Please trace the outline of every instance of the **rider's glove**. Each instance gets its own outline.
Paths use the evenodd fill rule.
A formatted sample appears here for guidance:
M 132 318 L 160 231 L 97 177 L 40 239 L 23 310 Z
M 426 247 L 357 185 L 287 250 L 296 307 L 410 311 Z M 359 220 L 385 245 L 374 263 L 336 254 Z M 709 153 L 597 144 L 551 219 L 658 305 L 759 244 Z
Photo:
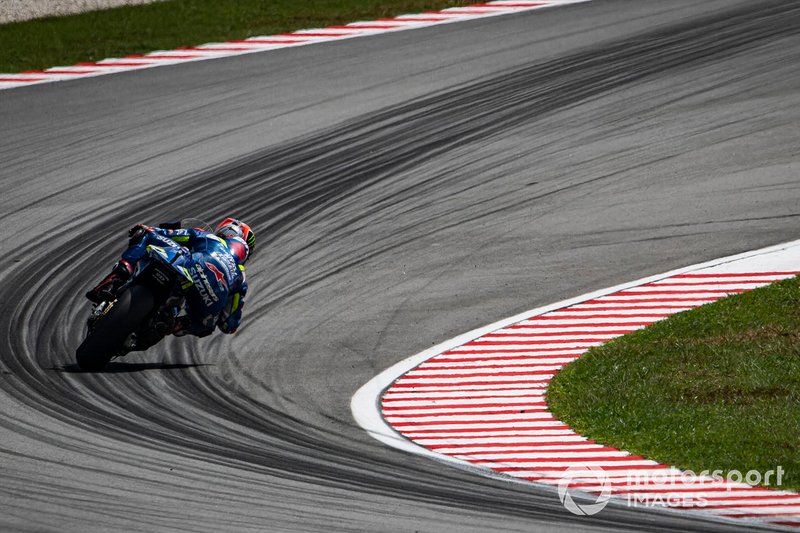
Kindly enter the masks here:
M 133 246 L 142 240 L 147 232 L 152 231 L 152 228 L 148 226 L 142 224 L 138 224 L 132 228 L 128 231 L 129 241 L 129 245 Z

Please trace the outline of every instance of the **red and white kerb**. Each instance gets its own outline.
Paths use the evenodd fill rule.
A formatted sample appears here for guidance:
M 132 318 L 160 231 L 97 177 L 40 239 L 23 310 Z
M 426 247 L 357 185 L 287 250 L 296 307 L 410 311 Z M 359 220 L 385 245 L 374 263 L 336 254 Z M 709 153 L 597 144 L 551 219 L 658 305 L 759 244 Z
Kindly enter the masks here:
M 624 502 L 634 495 L 641 501 L 659 501 L 658 495 L 670 494 L 659 506 L 734 521 L 755 521 L 761 525 L 800 527 L 800 493 L 757 487 L 707 476 L 692 479 L 679 469 L 587 439 L 553 416 L 544 399 L 550 381 L 559 370 L 591 348 L 680 312 L 800 274 L 800 241 L 697 266 L 612 289 L 522 315 L 450 341 L 398 364 L 366 384 L 352 399 L 354 418 L 375 437 L 393 446 L 471 467 L 474 471 L 556 486 L 571 466 L 601 467 L 607 479 L 600 483 L 596 475 L 571 476 L 569 486 L 597 494 L 610 487 L 613 500 Z M 370 413 L 370 395 L 384 421 Z
M 301 30 L 285 34 L 253 37 L 248 39 L 206 44 L 167 51 L 157 51 L 146 54 L 106 59 L 100 61 L 11 74 L 0 74 L 0 90 L 42 83 L 53 82 L 193 61 L 212 59 L 351 38 L 449 23 L 527 11 L 549 7 L 583 2 L 588 0 L 500 0 L 458 8 L 449 8 L 444 10 L 411 15 L 402 15 L 394 18 L 350 23 L 346 25 L 317 29 Z

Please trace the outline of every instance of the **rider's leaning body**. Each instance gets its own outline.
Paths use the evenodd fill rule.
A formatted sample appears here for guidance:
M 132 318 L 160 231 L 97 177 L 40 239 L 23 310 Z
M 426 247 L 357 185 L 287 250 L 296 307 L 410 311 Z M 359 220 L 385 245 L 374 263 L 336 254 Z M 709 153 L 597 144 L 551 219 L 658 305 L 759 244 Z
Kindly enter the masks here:
M 237 220 L 229 218 L 220 223 L 213 234 L 199 229 L 163 229 L 139 225 L 131 228 L 129 246 L 122 254 L 122 258 L 107 277 L 86 296 L 91 300 L 97 302 L 116 298 L 116 293 L 134 272 L 135 266 L 151 246 L 172 250 L 180 256 L 181 265 L 189 271 L 194 283 L 186 294 L 187 316 L 177 323 L 172 333 L 176 335 L 190 334 L 202 337 L 211 334 L 217 326 L 223 333 L 234 333 L 241 323 L 242 311 L 247 291 L 247 284 L 244 265 L 255 245 L 255 237 L 249 226 Z

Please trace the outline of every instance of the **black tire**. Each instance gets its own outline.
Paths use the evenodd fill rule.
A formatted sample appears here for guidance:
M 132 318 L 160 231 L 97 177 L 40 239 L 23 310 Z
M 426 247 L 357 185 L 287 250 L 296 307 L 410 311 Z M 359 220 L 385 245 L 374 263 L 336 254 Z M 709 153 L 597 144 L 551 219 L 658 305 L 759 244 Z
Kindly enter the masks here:
M 134 285 L 123 292 L 108 313 L 99 318 L 93 330 L 89 333 L 76 352 L 77 363 L 83 371 L 93 372 L 102 370 L 115 355 L 119 352 L 128 336 L 137 329 L 143 320 L 152 310 L 154 303 L 154 298 L 151 290 L 144 286 Z

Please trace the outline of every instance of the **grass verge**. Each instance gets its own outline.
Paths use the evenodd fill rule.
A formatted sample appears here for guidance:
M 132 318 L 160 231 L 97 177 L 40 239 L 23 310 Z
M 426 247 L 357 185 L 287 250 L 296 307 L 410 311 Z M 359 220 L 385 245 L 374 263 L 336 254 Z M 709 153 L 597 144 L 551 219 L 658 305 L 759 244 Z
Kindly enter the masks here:
M 793 278 L 677 315 L 593 349 L 557 374 L 548 389 L 547 401 L 556 417 L 591 439 L 665 463 L 698 472 L 714 469 L 765 472 L 781 466 L 785 471 L 782 488 L 800 490 L 800 280 Z
M 9 73 L 67 65 L 153 51 L 263 35 L 271 35 L 301 29 L 317 28 L 363 20 L 369 20 L 472 4 L 477 1 L 411 0 L 304 0 L 169 0 L 153 4 L 123 7 L 60 17 L 51 17 L 0 25 L 0 72 Z

